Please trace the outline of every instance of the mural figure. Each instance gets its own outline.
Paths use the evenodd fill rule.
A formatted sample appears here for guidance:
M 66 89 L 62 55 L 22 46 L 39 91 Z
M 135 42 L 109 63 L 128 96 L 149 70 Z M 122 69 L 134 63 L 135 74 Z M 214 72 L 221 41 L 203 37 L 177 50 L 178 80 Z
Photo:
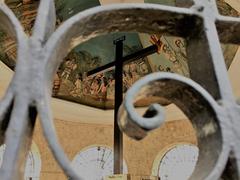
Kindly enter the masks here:
M 102 102 L 106 101 L 107 97 L 107 89 L 108 83 L 106 77 L 102 76 L 101 79 L 101 84 L 99 88 L 97 93 L 99 96 L 100 101 Z
M 61 78 L 67 80 L 68 80 L 73 70 L 74 71 L 76 68 L 77 70 L 77 63 L 75 61 L 77 60 L 73 59 L 67 59 L 64 63 L 64 67 L 65 65 L 63 73 L 61 74 Z
M 83 93 L 83 83 L 82 74 L 80 73 L 76 75 L 76 80 L 74 84 L 74 88 L 73 89 L 70 93 L 71 96 L 76 97 L 78 96 L 81 97 Z
M 115 80 L 113 75 L 109 77 L 109 82 L 107 86 L 107 99 L 108 99 L 113 102 L 115 94 L 114 95 L 115 89 Z
M 58 93 L 61 85 L 61 80 L 59 70 L 55 75 L 54 77 L 53 84 L 52 94 L 53 96 L 57 96 Z

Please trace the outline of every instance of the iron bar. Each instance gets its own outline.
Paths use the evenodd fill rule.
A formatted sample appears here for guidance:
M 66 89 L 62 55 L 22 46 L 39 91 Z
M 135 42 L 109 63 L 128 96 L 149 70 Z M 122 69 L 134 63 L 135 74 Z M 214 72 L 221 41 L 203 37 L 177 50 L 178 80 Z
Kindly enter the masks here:
M 146 48 L 142 49 L 138 51 L 128 55 L 122 58 L 123 65 L 134 61 L 145 57 L 155 53 L 158 51 L 158 47 L 157 45 L 153 45 Z M 113 61 L 109 63 L 100 67 L 94 69 L 87 72 L 87 74 L 88 76 L 96 74 L 101 73 L 114 69 L 116 62 L 117 61 Z
M 118 124 L 117 120 L 119 107 L 120 107 L 123 99 L 123 81 L 122 77 L 123 69 L 123 59 L 122 61 L 123 53 L 123 41 L 125 40 L 125 36 L 124 36 L 120 38 L 119 38 L 114 41 L 115 46 L 116 44 L 115 61 L 115 95 L 114 102 L 115 100 L 114 109 L 114 174 L 122 174 L 123 172 L 123 135 L 118 125 Z

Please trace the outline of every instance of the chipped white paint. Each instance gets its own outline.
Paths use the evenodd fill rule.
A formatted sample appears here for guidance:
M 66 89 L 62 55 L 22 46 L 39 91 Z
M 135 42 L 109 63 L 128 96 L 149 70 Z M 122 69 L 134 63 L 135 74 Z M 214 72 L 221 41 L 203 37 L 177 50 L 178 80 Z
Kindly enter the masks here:
M 207 136 L 211 135 L 215 133 L 217 128 L 216 127 L 213 123 L 207 123 L 209 124 L 205 124 L 202 128 L 202 130 L 203 136 Z

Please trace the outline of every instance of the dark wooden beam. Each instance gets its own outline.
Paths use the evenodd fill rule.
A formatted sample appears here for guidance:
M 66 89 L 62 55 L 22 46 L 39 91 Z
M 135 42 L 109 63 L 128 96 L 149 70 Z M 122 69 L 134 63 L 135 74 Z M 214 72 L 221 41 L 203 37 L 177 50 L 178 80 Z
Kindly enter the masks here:
M 156 53 L 158 51 L 158 47 L 157 45 L 153 45 L 146 48 L 140 50 L 136 52 L 126 56 L 122 58 L 123 65 L 127 63 L 129 63 L 145 57 L 152 54 Z M 100 67 L 94 69 L 87 72 L 87 76 L 88 76 L 104 72 L 108 71 L 115 68 L 116 61 L 114 61 Z
M 123 82 L 122 78 L 123 70 L 123 41 L 125 40 L 125 36 L 122 37 L 114 41 L 114 43 L 116 46 L 115 65 L 115 95 L 114 102 L 115 100 L 114 113 L 114 174 L 122 174 L 123 172 L 123 135 L 120 129 L 119 128 L 117 120 L 119 107 L 120 107 L 123 99 Z

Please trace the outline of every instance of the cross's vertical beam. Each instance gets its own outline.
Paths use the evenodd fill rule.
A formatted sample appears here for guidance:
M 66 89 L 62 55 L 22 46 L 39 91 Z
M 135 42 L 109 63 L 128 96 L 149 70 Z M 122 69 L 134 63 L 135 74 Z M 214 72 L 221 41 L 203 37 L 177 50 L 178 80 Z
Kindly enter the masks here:
M 123 136 L 121 131 L 120 130 L 117 122 L 117 118 L 118 110 L 122 102 L 123 98 L 123 82 L 122 78 L 123 70 L 123 59 L 122 61 L 123 55 L 123 41 L 125 40 L 125 36 L 119 38 L 114 41 L 115 46 L 116 44 L 115 61 L 115 98 L 114 117 L 114 174 L 122 174 L 123 172 Z

